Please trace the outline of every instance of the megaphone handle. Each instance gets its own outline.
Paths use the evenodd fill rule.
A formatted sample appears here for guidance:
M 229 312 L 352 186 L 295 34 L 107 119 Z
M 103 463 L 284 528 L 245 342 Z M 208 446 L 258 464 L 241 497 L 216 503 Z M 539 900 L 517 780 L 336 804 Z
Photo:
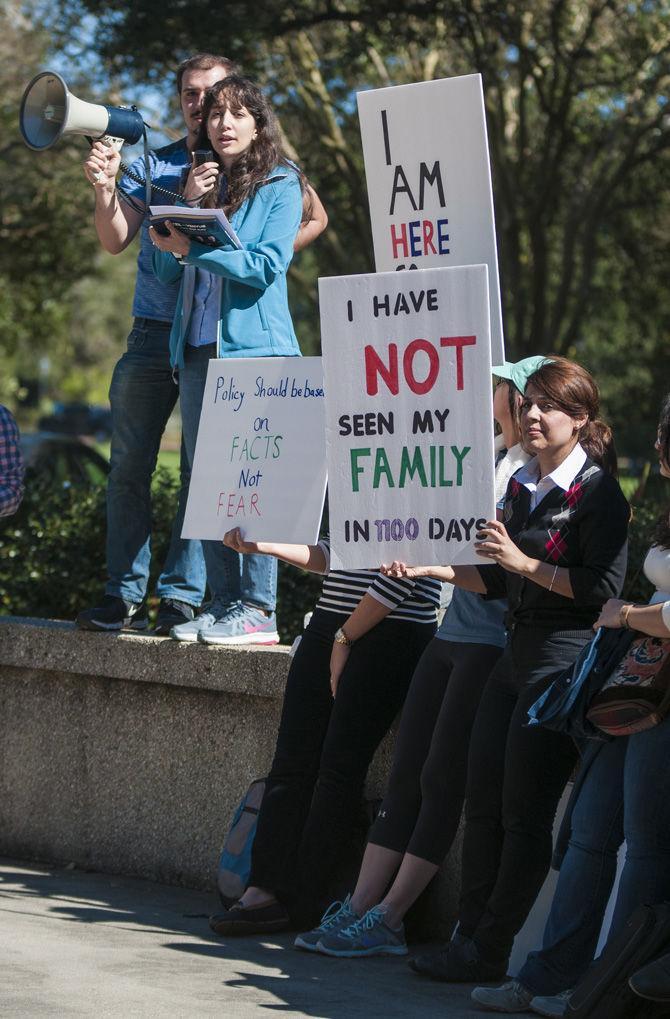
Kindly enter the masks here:
M 101 143 L 112 149 L 116 152 L 120 152 L 125 140 L 122 138 L 114 137 L 109 135 L 105 135 L 100 139 Z

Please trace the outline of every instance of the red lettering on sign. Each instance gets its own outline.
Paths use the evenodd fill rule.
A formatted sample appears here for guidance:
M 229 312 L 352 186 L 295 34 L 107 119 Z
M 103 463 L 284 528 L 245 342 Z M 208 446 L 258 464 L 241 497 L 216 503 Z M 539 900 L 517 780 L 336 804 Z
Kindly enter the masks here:
M 463 365 L 463 347 L 476 344 L 476 336 L 458 336 L 456 337 L 441 337 L 440 342 L 442 347 L 456 347 L 456 370 L 457 390 L 463 390 L 464 386 Z
M 387 367 L 372 346 L 366 345 L 364 352 L 365 359 L 366 389 L 368 395 L 375 396 L 379 391 L 377 375 L 380 375 L 388 388 L 393 395 L 397 395 L 399 391 L 398 372 L 398 351 L 396 343 L 390 343 L 389 348 L 389 363 Z
M 418 395 L 423 395 L 432 389 L 439 373 L 439 355 L 434 345 L 423 339 L 415 339 L 408 344 L 403 356 L 403 370 L 408 385 L 412 392 Z M 414 359 L 417 351 L 423 351 L 428 355 L 429 363 L 429 369 L 426 378 L 421 382 L 417 380 L 414 371 Z

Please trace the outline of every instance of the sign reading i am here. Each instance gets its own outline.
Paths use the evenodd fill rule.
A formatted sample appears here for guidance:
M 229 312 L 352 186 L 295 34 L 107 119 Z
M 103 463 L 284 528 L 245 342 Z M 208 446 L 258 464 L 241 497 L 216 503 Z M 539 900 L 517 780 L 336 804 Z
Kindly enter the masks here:
M 320 357 L 241 358 L 237 359 L 213 359 L 209 362 L 182 538 L 221 539 L 227 530 L 239 526 L 248 540 L 294 543 L 315 543 L 318 537 L 326 484 L 323 375 Z
M 478 527 L 495 516 L 492 392 L 487 265 L 478 265 L 319 279 L 319 290 L 326 405 L 326 423 L 331 551 L 334 568 L 371 568 L 396 559 L 415 565 L 483 563 L 472 549 Z
M 489 271 L 491 342 L 494 365 L 504 361 L 504 344 L 491 177 L 481 75 L 470 75 L 362 92 L 357 94 L 377 272 L 384 271 L 487 263 Z

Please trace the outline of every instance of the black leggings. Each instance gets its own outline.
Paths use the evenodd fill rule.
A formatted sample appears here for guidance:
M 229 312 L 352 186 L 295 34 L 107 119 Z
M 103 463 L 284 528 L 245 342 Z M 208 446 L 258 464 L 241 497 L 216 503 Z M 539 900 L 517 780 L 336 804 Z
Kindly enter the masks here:
M 301 641 L 289 671 L 273 765 L 267 782 L 252 853 L 251 885 L 267 889 L 299 913 L 320 907 L 332 875 L 338 865 L 360 807 L 365 777 L 374 753 L 402 707 L 416 663 L 435 630 L 433 625 L 383 620 L 353 645 L 334 702 L 331 695 L 329 665 L 334 633 L 347 617 L 316 609 Z
M 549 870 L 552 847 L 552 826 L 560 796 L 577 760 L 577 749 L 569 737 L 539 726 L 527 727 L 527 709 L 550 684 L 557 671 L 572 663 L 593 631 L 545 632 L 518 626 L 486 685 L 472 731 L 466 793 L 466 822 L 463 845 L 459 932 L 474 939 L 484 957 L 501 962 L 507 961 L 514 938 L 524 923 Z
M 492 669 L 502 652 L 502 648 L 481 644 L 460 643 L 434 638 L 426 648 L 416 668 L 408 693 L 400 725 L 388 788 L 380 813 L 371 830 L 369 842 L 399 852 L 407 852 L 437 865 L 441 864 L 453 841 L 460 821 L 464 798 L 470 733 L 482 692 Z

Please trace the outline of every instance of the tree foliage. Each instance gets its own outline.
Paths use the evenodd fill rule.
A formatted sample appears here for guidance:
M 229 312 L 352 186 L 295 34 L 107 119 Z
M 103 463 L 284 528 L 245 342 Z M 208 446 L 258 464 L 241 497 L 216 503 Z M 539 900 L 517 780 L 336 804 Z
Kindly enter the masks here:
M 26 147 L 19 132 L 18 111 L 22 92 L 31 77 L 45 66 L 49 40 L 46 32 L 25 15 L 18 3 L 8 3 L 0 14 L 0 158 L 3 168 L 3 187 L 0 196 L 0 348 L 4 365 L 0 378 L 0 399 L 19 395 L 20 380 L 33 380 L 49 372 L 52 386 L 76 396 L 78 368 L 89 359 L 100 357 L 100 349 L 113 356 L 104 343 L 95 345 L 97 312 L 106 308 L 100 292 L 100 281 L 108 266 L 100 251 L 92 222 L 92 194 L 80 170 L 86 142 L 71 135 L 46 152 L 33 152 Z M 129 304 L 128 281 L 122 281 L 124 302 Z M 81 312 L 87 305 L 90 314 L 86 323 L 81 321 Z M 94 287 L 87 289 L 86 280 L 94 280 Z M 76 92 L 76 75 L 71 85 Z
M 212 40 L 259 77 L 274 96 L 288 140 L 315 183 L 331 215 L 328 233 L 293 267 L 293 288 L 300 319 L 314 323 L 315 276 L 371 270 L 373 265 L 363 168 L 354 94 L 357 90 L 477 71 L 483 75 L 494 186 L 507 345 L 510 356 L 552 351 L 585 358 L 601 377 L 603 363 L 616 374 L 605 386 L 617 413 L 628 418 L 639 393 L 647 393 L 644 428 L 650 428 L 661 384 L 654 365 L 667 349 L 668 306 L 665 291 L 668 263 L 664 226 L 669 216 L 667 187 L 670 134 L 665 102 L 670 84 L 670 5 L 668 0 L 446 0 L 301 0 L 286 6 L 263 0 L 212 5 L 208 0 L 137 0 L 130 6 L 118 0 L 61 0 L 59 16 L 73 54 L 77 46 L 76 27 L 86 15 L 96 17 L 95 45 L 111 71 L 154 83 L 162 81 L 183 55 L 213 48 Z M 634 369 L 634 395 L 621 394 L 621 375 Z M 643 447 L 641 430 L 632 446 Z

